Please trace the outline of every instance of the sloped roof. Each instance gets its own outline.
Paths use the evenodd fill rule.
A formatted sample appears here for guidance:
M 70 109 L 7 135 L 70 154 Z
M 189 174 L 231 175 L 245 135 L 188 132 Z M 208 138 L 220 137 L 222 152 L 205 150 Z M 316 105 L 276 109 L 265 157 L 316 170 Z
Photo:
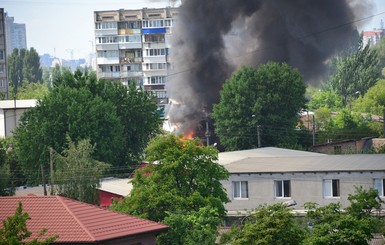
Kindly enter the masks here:
M 236 151 L 226 152 L 222 152 L 218 154 L 218 160 L 219 164 L 224 165 L 245 159 L 250 158 L 255 158 L 288 157 L 295 157 L 314 156 L 316 157 L 321 156 L 325 156 L 325 154 L 311 152 L 295 150 L 279 148 L 271 147 L 266 147 L 262 148 L 259 148 L 247 150 Z
M 355 154 L 353 155 L 332 155 L 310 156 L 298 156 L 276 157 L 250 157 L 226 163 L 224 166 L 230 173 L 273 173 L 296 172 L 314 172 L 337 171 L 385 171 L 385 154 Z
M 97 189 L 107 192 L 119 195 L 125 197 L 129 195 L 133 187 L 132 183 L 131 182 L 132 179 L 128 178 L 121 179 L 117 178 L 106 178 L 101 180 L 101 184 L 99 188 Z
M 160 232 L 165 231 L 168 227 L 162 224 L 128 215 L 119 213 L 104 209 L 95 206 L 59 196 L 32 196 L 27 197 L 0 197 L 0 220 L 4 220 L 8 217 L 14 214 L 19 202 L 23 203 L 23 210 L 29 214 L 31 220 L 27 221 L 27 227 L 32 233 L 33 239 L 43 227 L 48 229 L 47 235 L 59 235 L 59 238 L 54 242 L 95 242 L 130 236 L 150 232 Z

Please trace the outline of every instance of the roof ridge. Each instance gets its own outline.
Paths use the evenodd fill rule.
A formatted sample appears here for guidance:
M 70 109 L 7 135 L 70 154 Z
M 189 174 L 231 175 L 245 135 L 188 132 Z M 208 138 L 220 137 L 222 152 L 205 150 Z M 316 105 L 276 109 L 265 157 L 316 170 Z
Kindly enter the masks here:
M 56 197 L 60 202 L 66 209 L 70 214 L 83 229 L 95 242 L 96 240 L 96 238 L 94 236 L 83 224 L 71 210 L 64 201 L 64 199 L 71 200 L 72 202 L 72 199 L 70 199 L 60 196 L 56 196 Z

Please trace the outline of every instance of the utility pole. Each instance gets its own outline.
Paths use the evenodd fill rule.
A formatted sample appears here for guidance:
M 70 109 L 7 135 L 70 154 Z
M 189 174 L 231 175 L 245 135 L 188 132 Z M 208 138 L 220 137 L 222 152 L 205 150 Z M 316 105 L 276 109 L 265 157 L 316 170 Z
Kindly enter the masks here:
M 41 173 L 43 185 L 44 192 L 44 196 L 47 196 L 47 191 L 45 181 L 44 168 L 42 164 L 41 165 Z
M 50 147 L 49 151 L 50 159 L 50 187 L 51 185 L 50 194 L 53 195 L 54 195 L 54 176 L 53 161 L 52 150 Z
M 312 119 L 312 128 L 313 142 L 313 147 L 315 144 L 315 118 L 313 113 L 312 117 L 313 121 Z
M 385 137 L 385 110 L 384 108 L 383 115 L 383 127 L 384 139 Z
M 260 125 L 257 125 L 257 147 L 260 148 L 261 147 L 260 132 Z
M 209 146 L 210 145 L 210 141 L 209 139 L 211 135 L 210 136 L 209 125 L 208 120 L 206 120 L 206 130 L 205 134 L 206 138 L 206 146 Z

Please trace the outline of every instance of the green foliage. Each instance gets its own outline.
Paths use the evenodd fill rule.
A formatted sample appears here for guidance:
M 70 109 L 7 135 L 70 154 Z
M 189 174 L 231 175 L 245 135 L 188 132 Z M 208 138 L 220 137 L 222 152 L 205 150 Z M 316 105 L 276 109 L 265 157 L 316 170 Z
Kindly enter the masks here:
M 53 243 L 58 237 L 57 235 L 53 235 L 43 239 L 41 238 L 47 233 L 47 229 L 43 228 L 37 235 L 37 237 L 33 239 L 29 239 L 31 237 L 32 233 L 28 230 L 27 225 L 27 221 L 30 220 L 29 214 L 25 212 L 23 214 L 23 207 L 20 201 L 14 215 L 9 217 L 5 220 L 3 220 L 3 228 L 0 228 L 0 245 L 46 245 Z M 24 241 L 27 239 L 31 241 L 26 242 Z
M 150 139 L 160 128 L 161 120 L 156 112 L 156 105 L 153 101 L 153 97 L 141 89 L 136 89 L 133 83 L 129 88 L 119 83 L 97 79 L 94 73 L 82 73 L 78 71 L 73 74 L 67 70 L 61 70 L 58 66 L 53 81 L 54 85 L 44 97 L 39 101 L 37 106 L 29 110 L 22 115 L 19 126 L 14 133 L 16 150 L 23 169 L 28 175 L 30 183 L 37 183 L 39 174 L 37 170 L 41 164 L 48 170 L 49 154 L 48 148 L 52 148 L 57 152 L 62 152 L 65 148 L 65 139 L 67 135 L 75 142 L 82 139 L 90 139 L 91 144 L 96 146 L 93 158 L 100 161 L 109 163 L 116 167 L 136 164 L 142 156 L 142 152 Z
M 331 111 L 327 108 L 320 108 L 315 111 L 316 129 L 320 131 L 317 132 L 318 143 L 323 143 L 331 141 L 350 139 L 357 139 L 370 136 L 379 136 L 381 133 L 381 125 L 377 122 L 372 121 L 370 115 L 368 115 L 365 117 L 358 113 L 351 112 L 347 109 L 340 110 L 339 112 L 332 115 Z
M 22 49 L 14 49 L 8 58 L 8 72 L 10 83 L 12 87 L 16 87 L 20 86 L 24 81 L 27 83 L 35 83 L 42 82 L 42 70 L 40 66 L 40 59 L 38 54 L 34 48 L 30 48 L 30 50 Z
M 326 206 L 317 208 L 317 205 L 313 203 L 304 206 L 308 209 L 307 216 L 312 228 L 310 233 L 303 243 L 305 244 L 313 244 L 317 245 L 330 244 L 342 245 L 353 244 L 368 244 L 368 240 L 372 239 L 372 233 L 378 231 L 376 227 L 380 221 L 376 218 L 370 215 L 371 210 L 380 206 L 381 202 L 376 191 L 372 189 L 365 190 L 361 187 L 357 187 L 355 193 L 349 196 L 348 200 L 351 202 L 351 205 L 342 211 L 340 203 L 332 203 Z
M 302 78 L 299 72 L 283 63 L 274 63 L 270 62 L 257 68 L 245 67 L 234 73 L 230 79 L 226 81 L 220 94 L 220 102 L 214 106 L 212 116 L 215 120 L 216 132 L 225 148 L 228 150 L 237 150 L 251 148 L 257 146 L 257 125 L 261 125 L 261 142 L 262 146 L 273 146 L 284 143 L 289 144 L 293 144 L 297 143 L 294 130 L 300 111 L 304 108 L 306 100 L 304 96 L 305 92 L 305 86 Z
M 42 69 L 40 66 L 40 58 L 36 50 L 32 47 L 31 46 L 30 50 L 27 50 L 25 55 L 23 59 L 23 70 L 22 68 L 23 76 L 23 80 L 27 81 L 29 83 L 35 83 L 42 82 Z
M 294 219 L 293 215 L 287 207 L 286 205 L 280 204 L 274 204 L 269 206 L 265 205 L 259 207 L 251 214 L 243 219 L 241 225 L 232 227 L 231 231 L 222 235 L 221 238 L 221 244 L 244 245 L 242 244 L 259 245 L 268 245 L 272 244 L 283 245 L 296 245 L 301 243 L 305 236 L 305 229 Z
M 342 104 L 342 100 L 340 96 L 335 92 L 331 90 L 319 90 L 312 95 L 311 99 L 307 105 L 310 110 L 316 110 L 322 108 L 327 108 L 334 111 L 343 108 Z
M 10 181 L 11 175 L 10 171 L 10 167 L 6 160 L 6 149 L 2 148 L 0 148 L 0 196 L 7 196 L 11 194 L 10 191 L 10 186 L 11 188 Z
M 173 245 L 173 244 L 177 245 L 182 244 L 190 245 L 201 244 L 214 244 L 218 234 L 218 226 L 222 221 L 218 212 L 214 209 L 210 207 L 204 207 L 199 209 L 199 211 L 183 212 L 167 212 L 167 215 L 162 222 L 170 227 L 169 232 L 162 234 L 157 237 L 157 244 Z
M 20 100 L 27 99 L 42 99 L 48 92 L 48 85 L 44 83 L 27 83 L 23 82 L 21 86 L 17 88 L 17 93 L 16 98 Z M 15 94 L 14 91 L 14 87 L 10 87 L 9 91 L 9 95 L 10 95 L 9 99 L 14 99 Z
M 378 42 L 374 48 L 375 48 L 377 52 L 379 60 L 379 64 L 378 66 L 380 73 L 382 70 L 382 75 L 384 79 L 385 77 L 385 38 L 382 38 L 379 43 Z
M 335 66 L 336 72 L 331 78 L 330 83 L 333 89 L 336 93 L 342 97 L 342 102 L 344 106 L 350 104 L 355 97 L 357 92 L 363 95 L 367 92 L 367 90 L 375 84 L 378 77 L 378 67 L 377 69 L 378 62 L 377 51 L 368 47 L 370 46 L 363 47 L 362 41 L 360 41 L 358 51 L 349 56 L 339 58 L 336 62 Z
M 382 116 L 384 112 L 385 108 L 385 79 L 380 79 L 382 80 L 378 80 L 376 84 L 368 90 L 366 94 L 362 97 L 359 97 L 352 105 L 353 110 L 358 112 L 362 112 L 369 113 L 374 115 L 378 115 Z
M 24 176 L 23 176 L 14 150 L 12 147 L 12 137 L 0 138 L 0 196 L 9 196 L 14 195 L 15 191 L 15 187 L 20 186 L 24 184 Z
M 199 139 L 184 139 L 179 136 L 171 135 L 160 135 L 151 141 L 146 151 L 147 160 L 155 163 L 136 171 L 132 183 L 134 187 L 130 196 L 112 206 L 113 210 L 128 213 L 159 222 L 163 222 L 172 226 L 171 233 L 162 236 L 165 241 L 191 241 L 195 238 L 198 245 L 203 238 L 211 239 L 210 233 L 216 231 L 213 227 L 217 227 L 220 221 L 225 215 L 224 203 L 228 202 L 227 194 L 223 188 L 220 181 L 228 178 L 228 173 L 225 168 L 217 163 L 218 151 L 212 146 L 202 146 Z M 206 227 L 209 231 L 203 231 Z M 195 236 L 200 233 L 199 237 Z
M 57 194 L 80 201 L 92 204 L 98 204 L 98 187 L 100 187 L 100 181 L 105 171 L 111 165 L 100 162 L 93 159 L 92 156 L 96 146 L 91 145 L 90 140 L 79 140 L 76 145 L 70 138 L 67 138 L 68 143 L 68 148 L 63 151 L 63 155 L 56 153 L 54 155 L 54 162 L 56 167 L 54 177 L 54 184 Z

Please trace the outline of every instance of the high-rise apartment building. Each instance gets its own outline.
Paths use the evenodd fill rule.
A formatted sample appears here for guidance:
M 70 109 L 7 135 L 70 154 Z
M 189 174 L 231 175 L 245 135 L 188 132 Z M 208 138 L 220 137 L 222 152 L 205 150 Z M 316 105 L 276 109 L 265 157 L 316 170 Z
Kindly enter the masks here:
M 138 85 L 143 87 L 146 91 L 152 91 L 157 98 L 157 104 L 162 107 L 168 103 L 168 97 L 165 88 L 165 84 L 167 81 L 167 71 L 170 64 L 169 54 L 170 50 L 170 37 L 174 21 L 178 13 L 178 8 L 168 8 L 150 9 L 146 8 L 138 10 L 126 10 L 122 9 L 114 11 L 94 11 L 96 60 L 98 77 L 121 82 L 127 85 L 134 80 Z
M 5 21 L 6 33 L 7 51 L 7 55 L 10 55 L 15 48 L 22 49 L 20 48 L 27 49 L 26 32 L 26 26 L 25 24 L 15 23 L 14 21 L 14 17 L 7 16 L 7 14 L 6 13 Z
M 0 91 L 4 96 L 4 98 L 7 98 L 8 85 L 7 80 L 7 65 L 6 61 L 7 49 L 6 37 L 5 22 L 5 13 L 3 8 L 0 8 Z

